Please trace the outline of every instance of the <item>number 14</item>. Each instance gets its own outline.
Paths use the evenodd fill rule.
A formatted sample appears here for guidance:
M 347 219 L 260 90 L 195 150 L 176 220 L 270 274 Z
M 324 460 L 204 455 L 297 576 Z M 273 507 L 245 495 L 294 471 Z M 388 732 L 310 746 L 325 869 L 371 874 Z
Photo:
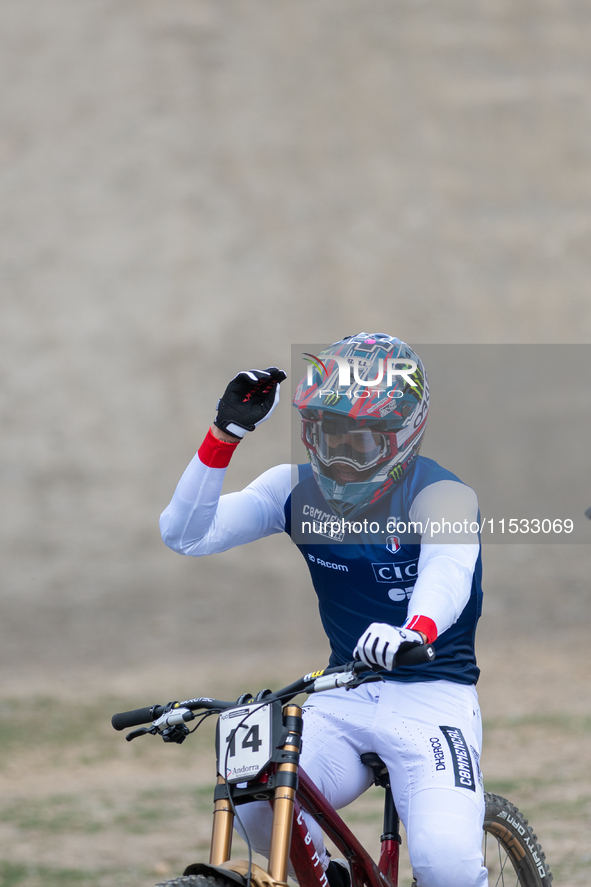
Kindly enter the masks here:
M 259 736 L 259 725 L 255 725 L 251 727 L 241 743 L 241 746 L 244 750 L 250 748 L 254 754 L 257 752 L 259 748 L 263 743 Z M 226 740 L 229 744 L 229 757 L 234 757 L 236 752 L 235 743 L 237 727 L 226 738 Z M 246 729 L 247 729 L 247 725 L 239 725 Z

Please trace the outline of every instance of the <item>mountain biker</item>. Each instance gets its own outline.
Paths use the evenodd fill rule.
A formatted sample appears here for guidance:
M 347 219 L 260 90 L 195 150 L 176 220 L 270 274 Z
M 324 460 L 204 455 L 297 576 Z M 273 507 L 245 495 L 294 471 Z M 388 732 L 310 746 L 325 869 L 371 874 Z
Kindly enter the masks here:
M 357 658 L 382 669 L 385 681 L 313 695 L 304 707 L 303 768 L 335 808 L 346 806 L 372 784 L 372 772 L 359 761 L 363 752 L 376 751 L 388 766 L 395 803 L 407 832 L 410 860 L 419 887 L 483 887 L 488 883 L 481 852 L 484 799 L 480 772 L 481 724 L 475 684 L 479 674 L 474 653 L 474 635 L 481 608 L 481 565 L 476 494 L 453 474 L 419 453 L 429 406 L 429 386 L 422 362 L 407 344 L 386 334 L 360 334 L 340 340 L 310 359 L 314 367 L 300 383 L 293 402 L 302 420 L 302 436 L 310 462 L 301 466 L 279 465 L 263 473 L 242 491 L 220 495 L 225 470 L 239 442 L 273 413 L 285 374 L 276 367 L 239 373 L 229 384 L 218 405 L 217 416 L 200 449 L 187 468 L 160 522 L 163 541 L 176 552 L 196 556 L 219 552 L 279 532 L 288 532 L 305 558 L 319 601 L 320 616 L 331 646 L 331 666 Z M 254 849 L 264 854 L 269 845 L 271 810 L 264 802 L 241 806 L 240 817 Z M 400 645 L 434 642 L 438 658 L 423 665 L 392 669 Z M 350 877 L 327 855 L 319 825 L 309 817 L 308 827 L 331 887 L 347 883 Z

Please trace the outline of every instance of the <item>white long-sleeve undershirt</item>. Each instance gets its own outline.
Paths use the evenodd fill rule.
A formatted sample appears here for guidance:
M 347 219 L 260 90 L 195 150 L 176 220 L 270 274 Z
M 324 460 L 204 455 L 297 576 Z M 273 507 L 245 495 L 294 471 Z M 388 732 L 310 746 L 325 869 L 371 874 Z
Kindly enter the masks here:
M 221 495 L 226 468 L 208 468 L 196 454 L 183 474 L 170 503 L 160 517 L 160 526 L 162 537 L 167 546 L 180 553 L 197 557 L 220 552 L 285 530 L 285 504 L 297 479 L 297 467 L 285 464 L 267 470 L 241 491 Z M 469 600 L 473 573 L 479 550 L 478 542 L 431 542 L 423 541 L 419 558 L 417 579 L 409 602 L 408 617 L 423 615 L 433 620 L 439 634 L 454 624 Z M 410 509 L 410 518 L 417 521 L 440 520 L 442 512 L 442 501 L 446 503 L 446 516 L 451 520 L 471 522 L 477 520 L 478 507 L 475 493 L 468 487 L 455 481 L 440 481 L 423 489 L 417 496 Z

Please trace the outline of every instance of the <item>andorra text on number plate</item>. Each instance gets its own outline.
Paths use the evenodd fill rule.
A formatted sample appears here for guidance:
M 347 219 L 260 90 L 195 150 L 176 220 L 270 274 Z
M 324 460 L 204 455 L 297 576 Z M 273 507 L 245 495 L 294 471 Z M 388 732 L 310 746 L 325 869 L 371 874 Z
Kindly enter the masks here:
M 270 760 L 272 755 L 271 734 L 271 705 L 254 704 L 241 706 L 224 712 L 220 715 L 218 731 L 219 742 L 218 755 L 218 766 L 220 774 L 225 775 L 228 782 L 234 783 L 245 782 L 256 777 Z

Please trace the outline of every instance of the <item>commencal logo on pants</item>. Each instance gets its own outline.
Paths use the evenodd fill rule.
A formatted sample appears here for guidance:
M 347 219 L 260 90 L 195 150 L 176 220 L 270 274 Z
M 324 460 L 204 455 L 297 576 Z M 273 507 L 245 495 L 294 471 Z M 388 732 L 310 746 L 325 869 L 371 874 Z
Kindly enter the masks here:
M 474 791 L 476 790 L 473 768 L 469 750 L 463 734 L 459 728 L 444 726 L 439 726 L 446 739 L 451 752 L 455 778 L 455 786 L 462 787 Z

